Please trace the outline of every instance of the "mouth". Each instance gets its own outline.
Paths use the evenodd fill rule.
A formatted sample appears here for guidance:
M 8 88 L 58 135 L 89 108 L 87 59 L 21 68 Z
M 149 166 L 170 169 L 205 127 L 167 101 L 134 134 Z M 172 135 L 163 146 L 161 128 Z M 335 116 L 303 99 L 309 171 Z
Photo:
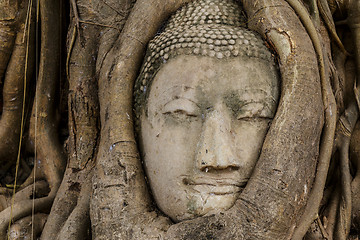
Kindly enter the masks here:
M 190 187 L 195 191 L 201 193 L 206 193 L 210 195 L 228 195 L 241 193 L 245 186 L 247 182 L 241 182 L 235 181 L 231 179 L 220 179 L 204 178 L 194 179 L 186 177 L 187 178 L 183 178 L 183 184 L 188 186 Z

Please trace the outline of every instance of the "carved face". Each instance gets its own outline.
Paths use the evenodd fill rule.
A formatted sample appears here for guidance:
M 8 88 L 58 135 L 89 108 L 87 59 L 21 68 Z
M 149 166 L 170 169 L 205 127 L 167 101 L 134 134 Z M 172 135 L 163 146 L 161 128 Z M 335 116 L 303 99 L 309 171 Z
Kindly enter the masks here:
M 163 65 L 154 78 L 149 94 L 146 108 L 140 116 L 141 131 L 140 140 L 141 148 L 147 174 L 154 198 L 159 208 L 176 222 L 226 210 L 232 207 L 250 177 L 259 156 L 266 133 L 277 108 L 279 91 L 279 83 L 277 71 L 269 62 L 260 59 L 244 57 L 221 59 L 200 56 L 189 56 L 181 55 Z

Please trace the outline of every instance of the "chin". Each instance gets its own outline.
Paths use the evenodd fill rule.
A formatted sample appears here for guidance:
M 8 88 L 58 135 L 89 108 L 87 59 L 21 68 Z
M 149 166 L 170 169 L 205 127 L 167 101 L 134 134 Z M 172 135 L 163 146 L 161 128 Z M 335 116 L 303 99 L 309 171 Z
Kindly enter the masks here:
M 186 206 L 179 206 L 180 211 L 174 211 L 166 213 L 175 223 L 180 222 L 197 218 L 198 217 L 206 216 L 226 211 L 233 207 L 240 193 L 224 194 L 221 195 L 204 193 L 206 194 L 194 194 L 188 197 L 189 201 L 188 199 Z M 171 209 L 175 210 L 175 208 Z

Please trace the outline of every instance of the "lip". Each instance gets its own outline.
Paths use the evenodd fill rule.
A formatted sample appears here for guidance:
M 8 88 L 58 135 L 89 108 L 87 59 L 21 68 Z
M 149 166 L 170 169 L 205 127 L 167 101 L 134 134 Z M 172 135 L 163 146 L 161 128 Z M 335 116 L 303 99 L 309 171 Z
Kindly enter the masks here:
M 232 179 L 225 179 L 203 178 L 205 177 L 198 178 L 194 178 L 184 177 L 183 180 L 184 185 L 190 186 L 194 191 L 201 193 L 207 193 L 211 195 L 222 195 L 237 194 L 241 192 L 244 188 L 246 184 L 246 182 L 242 182 L 236 181 Z

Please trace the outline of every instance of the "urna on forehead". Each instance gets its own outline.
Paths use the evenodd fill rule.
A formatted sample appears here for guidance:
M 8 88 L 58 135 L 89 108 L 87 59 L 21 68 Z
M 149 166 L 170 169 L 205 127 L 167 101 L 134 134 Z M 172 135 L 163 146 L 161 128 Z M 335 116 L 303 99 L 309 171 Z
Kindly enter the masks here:
M 140 109 L 144 101 L 151 82 L 161 66 L 173 58 L 180 55 L 191 55 L 209 57 L 220 59 L 237 57 L 241 56 L 259 58 L 274 63 L 272 55 L 262 39 L 258 34 L 246 28 L 246 17 L 242 10 L 242 6 L 238 2 L 231 0 L 199 0 L 191 2 L 180 9 L 169 19 L 163 31 L 156 36 L 149 43 L 144 63 L 143 63 L 140 74 L 135 84 L 134 94 L 136 114 L 140 113 Z

